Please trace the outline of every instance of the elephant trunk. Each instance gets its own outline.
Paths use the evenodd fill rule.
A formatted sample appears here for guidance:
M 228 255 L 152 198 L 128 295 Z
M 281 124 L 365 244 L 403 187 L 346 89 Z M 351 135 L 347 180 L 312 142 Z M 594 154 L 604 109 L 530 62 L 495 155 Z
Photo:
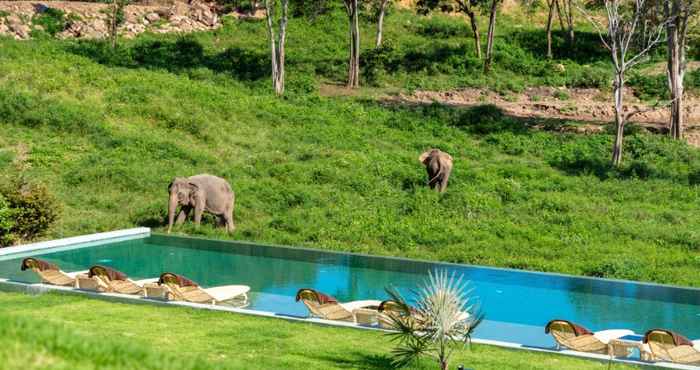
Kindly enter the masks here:
M 174 220 L 176 210 L 178 205 L 178 200 L 176 191 L 170 194 L 168 213 L 168 228 L 167 232 L 170 233 Z

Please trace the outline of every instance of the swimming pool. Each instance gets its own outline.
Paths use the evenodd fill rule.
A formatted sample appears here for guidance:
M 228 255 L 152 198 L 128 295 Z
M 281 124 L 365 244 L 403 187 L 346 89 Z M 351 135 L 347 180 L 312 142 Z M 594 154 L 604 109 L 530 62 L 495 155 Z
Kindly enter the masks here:
M 183 274 L 205 287 L 232 284 L 245 284 L 251 287 L 249 309 L 272 312 L 280 315 L 307 316 L 307 310 L 303 305 L 294 301 L 296 291 L 302 287 L 311 287 L 336 297 L 341 301 L 388 298 L 383 289 L 390 284 L 400 289 L 413 288 L 425 278 L 431 270 L 444 269 L 462 274 L 472 282 L 487 318 L 476 332 L 475 338 L 515 343 L 536 347 L 551 347 L 555 343 L 544 333 L 543 326 L 552 318 L 563 318 L 582 324 L 592 330 L 623 328 L 642 333 L 651 328 L 661 327 L 679 331 L 692 339 L 700 338 L 700 290 L 696 289 L 482 267 L 340 253 L 316 250 L 157 235 L 151 235 L 128 240 L 76 245 L 58 250 L 52 249 L 0 256 L 0 278 L 29 283 L 39 282 L 33 273 L 19 271 L 20 260 L 30 254 L 57 264 L 65 271 L 84 270 L 95 264 L 111 266 L 136 279 L 156 277 L 165 271 Z

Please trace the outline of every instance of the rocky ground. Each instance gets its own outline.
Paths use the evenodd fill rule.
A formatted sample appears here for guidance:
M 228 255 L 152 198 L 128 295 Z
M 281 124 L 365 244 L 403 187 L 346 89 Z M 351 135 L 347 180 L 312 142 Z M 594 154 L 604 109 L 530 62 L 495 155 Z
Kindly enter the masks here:
M 0 35 L 5 35 L 19 39 L 28 39 L 37 31 L 45 31 L 38 19 L 48 13 L 49 9 L 56 9 L 63 13 L 60 20 L 62 28 L 55 36 L 61 38 L 73 38 L 98 39 L 107 37 L 111 6 L 107 4 L 81 2 L 47 1 L 37 2 L 33 1 L 0 1 Z M 173 1 L 159 5 L 127 5 L 124 10 L 124 20 L 117 29 L 121 36 L 130 38 L 147 31 L 158 33 L 178 32 L 183 33 L 213 29 L 220 26 L 220 21 L 213 4 L 196 0 L 188 2 Z

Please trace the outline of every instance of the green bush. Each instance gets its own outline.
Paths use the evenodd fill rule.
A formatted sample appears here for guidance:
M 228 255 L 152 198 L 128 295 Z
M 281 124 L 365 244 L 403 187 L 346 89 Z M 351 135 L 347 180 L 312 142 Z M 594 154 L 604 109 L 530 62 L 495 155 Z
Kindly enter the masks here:
M 43 12 L 32 20 L 33 24 L 42 26 L 44 32 L 54 37 L 58 32 L 59 33 L 66 29 L 68 23 L 64 12 L 58 9 L 50 8 L 46 8 Z
M 14 210 L 10 208 L 9 204 L 2 194 L 0 194 L 0 246 L 9 245 L 13 244 L 14 240 L 12 232 L 15 224 L 14 217 Z
M 54 197 L 45 186 L 17 180 L 12 180 L 0 187 L 0 245 L 4 246 L 9 245 L 21 240 L 30 240 L 44 234 L 53 223 L 57 220 L 59 212 L 59 205 Z

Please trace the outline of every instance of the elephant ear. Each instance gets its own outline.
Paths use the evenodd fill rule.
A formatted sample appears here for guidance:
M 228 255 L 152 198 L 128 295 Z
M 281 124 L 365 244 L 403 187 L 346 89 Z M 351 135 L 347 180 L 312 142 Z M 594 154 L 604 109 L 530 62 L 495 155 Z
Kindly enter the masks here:
M 173 188 L 176 184 L 182 182 L 183 178 L 179 177 L 175 177 L 170 183 L 168 186 L 168 193 L 171 193 Z
M 428 150 L 421 154 L 418 159 L 421 163 L 426 164 L 426 162 L 430 155 L 432 151 L 433 150 Z

